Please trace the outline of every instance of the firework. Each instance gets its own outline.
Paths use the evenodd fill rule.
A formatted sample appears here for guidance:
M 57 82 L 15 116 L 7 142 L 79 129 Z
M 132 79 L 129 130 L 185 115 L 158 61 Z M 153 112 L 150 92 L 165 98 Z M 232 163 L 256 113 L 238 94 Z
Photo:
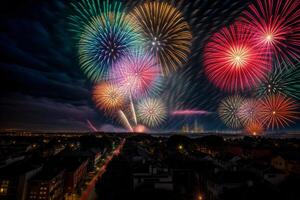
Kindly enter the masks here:
M 92 98 L 98 108 L 107 112 L 110 113 L 119 109 L 122 107 L 125 101 L 125 99 L 120 90 L 115 85 L 108 83 L 104 82 L 99 84 L 98 84 L 94 87 L 93 91 Z
M 143 37 L 145 38 L 147 50 L 151 52 L 158 60 L 162 67 L 162 71 L 165 75 L 176 70 L 179 67 L 186 63 L 188 56 L 190 52 L 191 42 L 192 36 L 189 25 L 184 20 L 183 16 L 178 10 L 167 3 L 157 2 L 148 2 L 136 7 L 132 12 L 131 15 L 133 19 L 137 22 L 142 31 Z
M 219 115 L 223 122 L 228 126 L 234 128 L 238 128 L 242 126 L 240 119 L 238 116 L 238 110 L 243 102 L 244 100 L 244 98 L 238 95 L 236 95 L 234 96 L 226 97 L 226 98 L 222 100 L 220 104 L 218 109 Z
M 123 124 L 127 129 L 128 130 L 131 132 L 133 132 L 133 129 L 128 119 L 122 110 L 119 110 L 118 113 L 120 117 L 121 121 Z
M 273 128 L 271 129 L 288 126 L 291 123 L 296 119 L 298 118 L 297 106 L 295 102 L 290 98 L 280 95 L 270 95 L 272 96 L 267 96 L 260 101 L 260 107 L 259 116 L 262 123 L 268 128 Z
M 286 67 L 286 63 L 281 65 L 275 64 L 274 68 L 273 66 L 273 71 L 267 75 L 265 79 L 256 90 L 256 93 L 258 97 L 263 97 L 269 95 L 278 94 L 294 98 L 298 100 L 300 100 L 300 65 L 295 68 Z
M 266 48 L 257 48 L 256 44 L 253 40 L 253 34 L 248 28 L 238 23 L 223 28 L 212 36 L 210 40 L 207 44 L 204 51 L 204 58 L 205 72 L 211 82 L 215 84 L 218 88 L 230 91 L 243 90 L 257 85 L 264 77 L 266 73 L 270 71 L 271 67 L 270 56 Z
M 294 60 L 300 58 L 300 0 L 256 0 L 254 3 L 250 4 L 248 9 L 244 11 L 242 17 L 242 21 L 246 23 L 256 34 L 255 38 L 258 43 L 270 49 L 274 53 L 275 57 L 281 61 L 282 58 L 290 63 Z
M 147 98 L 139 102 L 137 109 L 138 117 L 142 123 L 150 127 L 155 127 L 159 125 L 161 123 L 166 120 L 167 113 L 166 108 L 164 104 L 161 100 L 152 98 Z
M 133 103 L 132 99 L 130 99 L 130 107 L 132 115 L 133 120 L 135 124 L 136 126 L 137 124 L 137 118 L 134 104 Z
M 87 119 L 86 121 L 88 126 L 93 132 L 97 132 L 98 131 L 96 127 Z
M 99 0 L 80 0 L 75 3 L 71 3 L 71 7 L 72 13 L 69 17 L 70 29 L 76 36 L 79 36 L 82 32 L 83 31 L 86 24 L 90 23 L 91 19 L 94 17 L 98 16 L 102 16 L 103 18 L 109 15 L 102 15 L 102 13 L 113 13 L 115 12 L 110 12 L 111 10 L 109 0 L 104 3 Z M 115 4 L 117 9 L 118 8 L 119 4 Z
M 249 123 L 246 127 L 246 131 L 249 135 L 250 134 L 254 136 L 259 135 L 263 132 L 264 129 L 261 123 L 257 122 L 253 122 Z
M 135 99 L 147 95 L 151 95 L 155 94 L 159 91 L 161 84 L 160 66 L 156 62 L 152 57 L 145 53 L 141 50 L 136 50 L 129 55 L 125 57 L 115 64 L 114 64 L 110 74 L 111 81 L 115 83 L 122 91 L 126 95 Z
M 174 111 L 170 114 L 175 115 L 189 115 L 187 116 L 196 115 L 205 115 L 210 114 L 210 112 L 203 110 L 176 110 Z
M 258 117 L 259 109 L 260 109 L 258 100 L 254 99 L 247 99 L 243 101 L 238 109 L 238 113 L 237 114 L 241 121 L 244 126 L 248 126 L 249 124 L 254 123 L 258 121 Z
M 133 128 L 133 132 L 138 133 L 145 133 L 147 130 L 148 129 L 144 126 L 140 124 L 139 124 L 134 127 Z
M 116 2 L 111 4 L 107 1 L 103 3 L 103 5 L 96 9 L 87 1 L 79 2 L 77 9 L 82 9 L 82 13 L 86 13 L 86 15 L 82 14 L 83 21 L 78 22 L 82 26 L 78 43 L 78 47 L 80 67 L 89 80 L 96 82 L 107 79 L 107 73 L 113 63 L 117 61 L 139 45 L 141 41 L 141 38 L 137 27 L 133 21 L 128 18 L 122 8 L 121 4 Z

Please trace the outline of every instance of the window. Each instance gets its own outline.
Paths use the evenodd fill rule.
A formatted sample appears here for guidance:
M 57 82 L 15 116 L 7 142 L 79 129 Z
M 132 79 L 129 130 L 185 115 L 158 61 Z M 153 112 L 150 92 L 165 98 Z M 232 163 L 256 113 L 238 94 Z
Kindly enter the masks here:
M 0 190 L 0 194 L 2 195 L 6 195 L 7 193 L 7 188 L 5 188 L 1 187 Z
M 6 195 L 8 190 L 9 181 L 8 180 L 4 180 L 1 182 L 0 189 L 0 195 Z

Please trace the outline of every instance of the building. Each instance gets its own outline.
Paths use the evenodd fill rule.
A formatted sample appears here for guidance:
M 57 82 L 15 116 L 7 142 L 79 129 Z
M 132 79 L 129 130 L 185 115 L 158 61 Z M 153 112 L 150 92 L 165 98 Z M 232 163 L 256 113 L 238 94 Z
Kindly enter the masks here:
M 198 122 L 199 121 L 195 120 L 193 126 L 191 126 L 188 124 L 183 125 L 181 131 L 183 133 L 203 133 L 204 131 L 204 130 L 203 126 L 199 125 L 198 126 Z
M 65 146 L 63 145 L 45 145 L 43 146 L 39 149 L 39 150 L 41 154 L 41 156 L 45 158 L 56 155 L 61 152 L 65 149 Z
M 266 170 L 265 169 L 263 177 L 265 181 L 274 185 L 278 185 L 279 184 L 283 181 L 284 181 L 287 175 L 284 172 L 280 170 L 278 170 L 274 168 L 270 168 Z
M 292 174 L 300 174 L 300 156 L 298 155 L 281 155 L 274 157 L 271 161 L 271 165 L 275 168 L 279 170 L 281 170 L 287 173 Z
M 64 174 L 65 174 L 64 170 L 59 169 L 54 167 L 54 166 L 45 167 L 47 168 L 42 168 L 44 169 L 30 180 L 30 184 L 28 188 L 28 192 L 27 199 L 30 200 L 59 200 L 63 199 L 64 193 Z
M 172 173 L 166 168 L 159 168 L 149 165 L 149 171 L 147 172 L 143 172 L 133 173 L 133 188 L 135 189 L 139 187 L 145 187 L 153 189 L 159 189 L 168 190 L 172 191 L 174 189 Z
M 254 182 L 256 182 L 257 178 L 251 173 L 247 172 L 235 171 L 219 171 L 221 172 L 216 172 L 208 177 L 206 184 L 207 184 L 207 192 L 206 199 L 220 199 L 220 196 L 229 190 L 235 189 L 239 188 L 243 186 L 252 186 Z
M 279 170 L 283 170 L 283 171 L 287 169 L 287 161 L 281 156 L 277 156 L 273 158 L 272 157 L 271 164 L 274 168 Z
M 101 160 L 102 156 L 102 155 L 101 151 L 93 148 L 88 150 L 82 151 L 78 150 L 74 152 L 65 152 L 61 155 L 65 157 L 71 157 L 76 158 L 80 157 L 81 158 L 88 159 L 88 171 L 91 171 L 95 169 Z
M 87 152 L 86 153 L 87 158 L 89 159 L 88 168 L 90 170 L 94 170 L 97 166 L 101 160 L 102 156 L 101 152 L 96 150 L 97 149 L 92 149 Z
M 25 200 L 27 195 L 27 191 L 28 183 L 29 179 L 39 172 L 42 168 L 42 166 L 40 165 L 34 165 L 27 161 L 18 161 L 14 163 L 0 169 L 0 199 L 7 200 Z
M 62 160 L 64 164 L 66 172 L 65 179 L 65 190 L 67 194 L 67 195 L 72 194 L 74 193 L 83 182 L 84 178 L 87 174 L 88 168 L 88 159 L 83 157 L 67 157 Z

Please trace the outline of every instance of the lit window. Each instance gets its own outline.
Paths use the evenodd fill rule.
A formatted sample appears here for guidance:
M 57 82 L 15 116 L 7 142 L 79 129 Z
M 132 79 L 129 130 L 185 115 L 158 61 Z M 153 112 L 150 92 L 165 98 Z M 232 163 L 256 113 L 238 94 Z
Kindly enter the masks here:
M 4 193 L 4 188 L 0 188 L 0 192 L 1 194 Z
M 7 193 L 9 181 L 2 181 L 2 184 L 0 186 L 0 194 L 2 195 L 6 195 Z

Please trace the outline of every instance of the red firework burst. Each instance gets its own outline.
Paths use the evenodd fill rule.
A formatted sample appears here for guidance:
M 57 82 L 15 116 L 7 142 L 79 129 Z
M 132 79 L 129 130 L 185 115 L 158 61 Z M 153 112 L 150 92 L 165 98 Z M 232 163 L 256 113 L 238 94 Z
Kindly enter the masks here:
M 212 36 L 211 39 L 207 44 L 204 51 L 204 58 L 205 72 L 211 82 L 221 89 L 229 91 L 243 90 L 257 85 L 264 77 L 266 73 L 270 71 L 271 65 L 270 52 L 265 48 L 259 48 L 253 39 L 253 34 L 251 30 L 239 23 L 223 28 Z
M 274 127 L 278 127 L 276 128 L 288 126 L 290 123 L 294 122 L 295 119 L 298 119 L 297 115 L 299 114 L 297 111 L 297 104 L 290 98 L 283 96 L 276 94 L 278 95 L 267 96 L 260 101 L 260 107 L 259 116 L 261 121 L 266 127 L 274 129 Z
M 295 59 L 300 59 L 300 0 L 256 0 L 255 2 L 249 5 L 248 9 L 244 11 L 242 17 L 242 21 L 246 23 L 256 34 L 256 39 L 257 43 L 262 45 L 270 49 L 274 54 L 277 59 L 281 61 L 281 57 L 282 58 L 290 63 Z

